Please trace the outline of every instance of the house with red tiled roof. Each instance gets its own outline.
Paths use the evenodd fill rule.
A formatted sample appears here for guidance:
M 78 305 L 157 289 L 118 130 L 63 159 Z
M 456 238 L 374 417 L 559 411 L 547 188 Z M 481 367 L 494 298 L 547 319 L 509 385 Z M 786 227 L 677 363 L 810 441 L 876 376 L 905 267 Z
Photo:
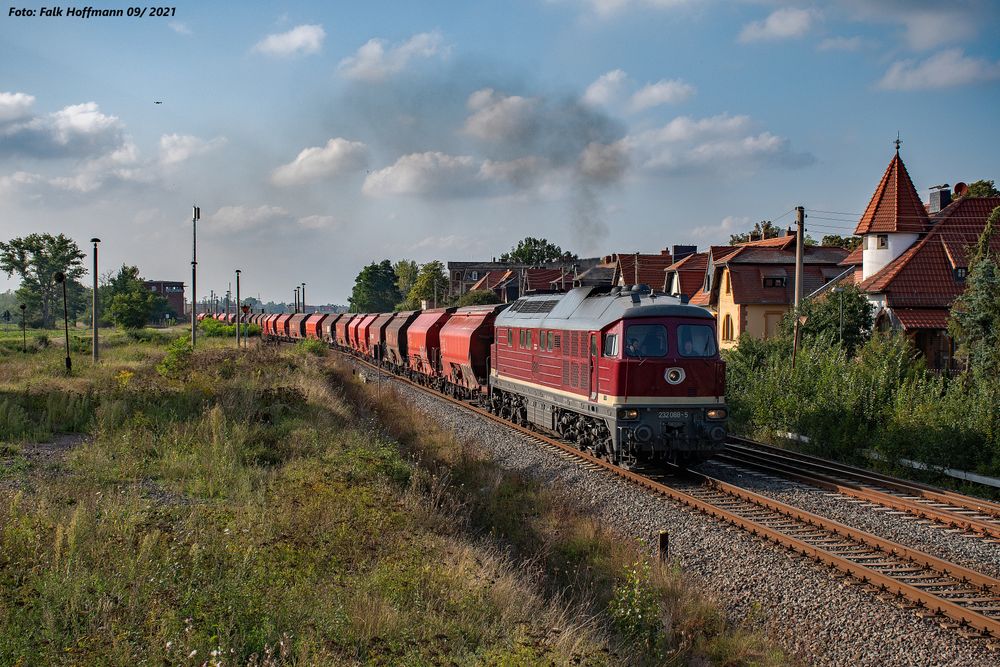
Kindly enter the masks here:
M 781 320 L 793 306 L 795 286 L 796 236 L 790 232 L 784 236 L 755 241 L 735 246 L 713 246 L 707 253 L 703 284 L 691 299 L 691 303 L 709 308 L 717 314 L 719 344 L 721 348 L 730 348 L 736 345 L 742 334 L 764 339 L 777 335 Z M 803 247 L 803 294 L 811 293 L 843 275 L 846 268 L 837 265 L 849 254 L 845 248 L 808 245 Z
M 642 284 L 648 285 L 658 291 L 663 284 L 665 271 L 674 261 L 669 249 L 662 249 L 659 254 L 625 253 L 618 253 L 614 255 L 615 272 L 612 281 L 612 285 L 624 286 Z
M 705 274 L 708 263 L 709 253 L 705 252 L 696 252 L 686 256 L 667 267 L 665 271 L 664 292 L 676 296 L 682 296 L 690 299 L 698 293 L 704 283 Z
M 943 186 L 931 192 L 931 205 L 923 204 L 899 155 L 898 148 L 854 232 L 863 238 L 859 286 L 876 307 L 876 327 L 883 330 L 894 329 L 904 331 L 923 354 L 932 369 L 954 369 L 953 344 L 947 334 L 947 324 L 953 302 L 964 290 L 968 265 L 967 248 L 976 243 L 992 210 L 1000 205 L 1000 198 L 974 198 L 965 196 L 962 184 L 955 186 L 956 199 L 952 202 L 952 192 Z M 1000 253 L 1000 239 L 994 238 L 993 249 Z

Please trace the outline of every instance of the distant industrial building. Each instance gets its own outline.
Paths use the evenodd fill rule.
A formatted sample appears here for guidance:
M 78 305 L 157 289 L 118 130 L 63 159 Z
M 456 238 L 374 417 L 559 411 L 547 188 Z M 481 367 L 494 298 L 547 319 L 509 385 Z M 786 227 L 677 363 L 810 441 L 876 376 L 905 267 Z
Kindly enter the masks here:
M 181 319 L 185 313 L 184 283 L 179 281 L 164 281 L 148 280 L 144 282 L 146 288 L 155 294 L 165 298 L 170 309 L 174 312 L 176 319 Z

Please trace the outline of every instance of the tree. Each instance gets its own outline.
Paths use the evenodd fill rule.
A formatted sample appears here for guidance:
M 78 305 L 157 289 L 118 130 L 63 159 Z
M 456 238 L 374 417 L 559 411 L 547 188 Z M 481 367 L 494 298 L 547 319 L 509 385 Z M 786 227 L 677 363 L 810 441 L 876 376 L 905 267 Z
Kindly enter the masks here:
M 465 293 L 458 298 L 455 305 L 462 307 L 465 306 L 495 304 L 500 303 L 499 297 L 491 290 L 474 290 Z
M 856 285 L 845 285 L 842 292 L 836 293 L 829 291 L 825 292 L 818 298 L 804 300 L 800 307 L 800 313 L 808 318 L 800 329 L 800 333 L 802 342 L 822 336 L 834 341 L 841 341 L 850 356 L 870 338 L 873 324 L 874 307 Z M 790 340 L 793 333 L 795 317 L 791 310 L 782 321 L 782 331 Z M 843 310 L 843 332 L 841 337 L 841 306 Z
M 980 198 L 987 197 L 1000 197 L 1000 190 L 997 190 L 994 186 L 994 179 L 987 180 L 983 179 L 974 182 L 969 185 L 967 196 Z
M 415 282 L 419 272 L 419 266 L 415 261 L 402 259 L 397 262 L 392 266 L 397 276 L 397 286 L 401 295 L 407 295 Z
M 84 255 L 74 241 L 62 234 L 57 235 L 34 233 L 22 238 L 16 238 L 7 243 L 0 242 L 0 267 L 9 277 L 16 272 L 22 281 L 17 293 L 18 299 L 34 311 L 40 312 L 40 323 L 43 328 L 52 328 L 56 325 L 53 310 L 53 300 L 58 299 L 61 288 L 53 279 L 54 273 L 63 272 L 68 282 L 68 291 L 74 291 L 69 286 L 86 273 L 82 263 Z
M 373 262 L 363 268 L 356 278 L 349 302 L 351 312 L 362 313 L 392 311 L 396 303 L 400 300 L 401 296 L 397 283 L 398 278 L 390 261 L 386 259 L 379 263 Z
M 776 226 L 769 220 L 763 220 L 755 224 L 754 229 L 749 232 L 731 235 L 729 245 L 732 246 L 746 243 L 751 241 L 777 237 L 782 234 L 782 230 Z
M 549 262 L 562 261 L 572 261 L 577 259 L 577 255 L 568 251 L 564 252 L 560 247 L 547 241 L 548 240 L 531 237 L 526 237 L 508 252 L 502 254 L 500 258 L 501 262 L 524 264 L 535 266 Z
M 957 298 L 953 306 L 948 327 L 949 333 L 959 344 L 959 354 L 968 357 L 970 367 L 974 372 L 983 373 L 995 377 L 1000 370 L 1000 270 L 998 266 L 997 253 L 991 250 L 991 245 L 1000 225 L 1000 207 L 996 207 L 991 213 L 976 245 L 970 248 L 970 257 L 965 291 Z
M 855 236 L 842 236 L 834 234 L 830 234 L 822 236 L 821 243 L 822 246 L 843 248 L 852 251 L 860 245 L 861 241 L 861 237 Z
M 445 300 L 448 292 L 449 285 L 447 276 L 444 271 L 444 266 L 440 261 L 434 260 L 421 266 L 417 277 L 406 298 L 398 307 L 402 310 L 409 310 L 421 308 L 421 301 L 425 301 L 432 307 L 439 305 Z
M 153 293 L 146 286 L 140 275 L 137 267 L 123 264 L 119 270 L 109 281 L 107 288 L 108 317 L 118 328 L 135 329 L 143 327 L 155 313 L 166 308 L 166 299 Z

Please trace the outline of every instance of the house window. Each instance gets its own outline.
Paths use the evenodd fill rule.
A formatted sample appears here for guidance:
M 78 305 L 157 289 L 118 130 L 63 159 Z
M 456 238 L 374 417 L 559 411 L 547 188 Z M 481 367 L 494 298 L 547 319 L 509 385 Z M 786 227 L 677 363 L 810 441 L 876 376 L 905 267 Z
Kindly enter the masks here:
M 724 317 L 722 330 L 723 340 L 728 341 L 734 340 L 733 324 L 732 319 L 730 314 L 726 314 Z
M 967 275 L 967 267 L 958 267 L 954 269 L 954 277 L 957 282 L 965 282 Z
M 765 277 L 763 280 L 763 287 L 767 288 L 770 287 L 774 288 L 775 287 L 782 288 L 786 287 L 787 281 L 787 277 Z
M 479 279 L 479 275 L 478 271 L 471 271 L 470 275 L 470 279 L 474 281 L 476 281 Z
M 731 294 L 731 287 L 730 272 L 727 270 L 724 275 L 725 275 L 725 294 Z
M 888 234 L 880 234 L 876 236 L 877 245 L 877 249 L 888 249 Z

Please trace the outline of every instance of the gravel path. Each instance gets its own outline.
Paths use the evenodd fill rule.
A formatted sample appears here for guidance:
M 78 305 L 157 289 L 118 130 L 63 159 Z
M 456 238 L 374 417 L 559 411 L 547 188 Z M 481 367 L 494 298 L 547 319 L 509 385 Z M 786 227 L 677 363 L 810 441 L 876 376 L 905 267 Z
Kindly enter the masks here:
M 397 381 L 397 388 L 414 407 L 435 418 L 460 438 L 479 445 L 504 467 L 556 483 L 624 535 L 639 537 L 652 545 L 660 529 L 670 530 L 671 553 L 702 587 L 724 607 L 732 621 L 763 632 L 809 665 L 864 665 L 881 666 L 950 665 L 996 667 L 1000 662 L 1000 653 L 987 648 L 984 640 L 967 640 L 931 621 L 875 597 L 864 588 L 831 574 L 821 566 L 666 499 L 653 496 L 605 473 L 590 470 L 542 449 L 523 436 L 490 421 L 457 408 Z
M 819 515 L 830 518 L 850 526 L 925 552 L 1000 579 L 1000 544 L 984 539 L 968 536 L 962 531 L 947 529 L 939 524 L 919 520 L 908 514 L 891 513 L 885 506 L 858 501 L 801 483 L 726 465 L 709 462 L 699 466 L 699 470 L 709 475 Z

